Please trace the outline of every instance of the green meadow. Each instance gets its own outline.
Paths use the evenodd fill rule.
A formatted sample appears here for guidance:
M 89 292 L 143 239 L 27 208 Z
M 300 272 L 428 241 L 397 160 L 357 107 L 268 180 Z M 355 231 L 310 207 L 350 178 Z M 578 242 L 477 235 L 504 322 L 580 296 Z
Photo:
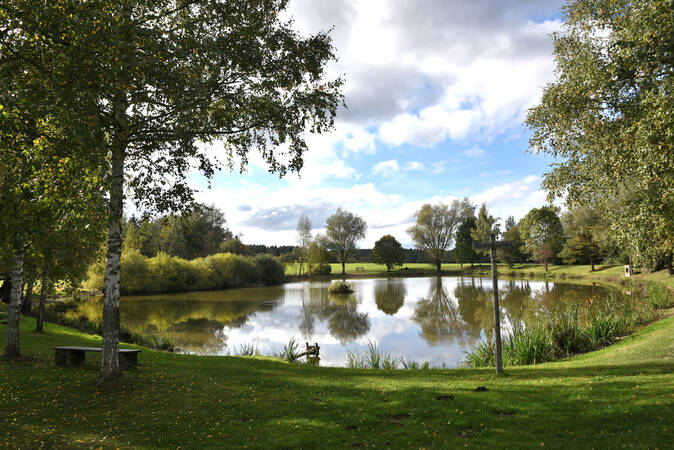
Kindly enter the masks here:
M 115 448 L 119 447 L 248 448 L 408 447 L 419 448 L 488 447 L 527 448 L 599 448 L 630 447 L 665 448 L 671 445 L 674 390 L 674 309 L 661 312 L 664 318 L 601 350 L 554 363 L 508 368 L 504 376 L 493 375 L 493 369 L 374 370 L 314 367 L 252 357 L 206 357 L 142 350 L 139 369 L 127 371 L 119 383 L 103 388 L 96 385 L 100 362 L 99 354 L 88 354 L 84 367 L 55 367 L 52 346 L 63 345 L 100 346 L 100 338 L 48 323 L 45 334 L 34 334 L 34 319 L 22 317 L 21 336 L 24 358 L 15 364 L 0 360 L 0 446 L 7 448 Z M 0 325 L 0 344 L 4 343 L 4 326 Z

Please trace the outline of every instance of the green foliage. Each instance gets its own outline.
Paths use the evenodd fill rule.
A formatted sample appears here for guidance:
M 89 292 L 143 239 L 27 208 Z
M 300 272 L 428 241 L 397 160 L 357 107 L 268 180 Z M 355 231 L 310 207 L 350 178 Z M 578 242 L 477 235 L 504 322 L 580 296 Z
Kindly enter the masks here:
M 485 202 L 481 206 L 477 216 L 475 227 L 470 231 L 472 239 L 478 242 L 490 242 L 492 234 L 498 237 L 499 233 L 499 225 L 497 222 L 499 218 L 489 215 Z M 489 250 L 480 250 L 477 252 L 487 255 L 489 254 Z
M 308 261 L 310 266 L 310 270 L 314 273 L 326 275 L 330 273 L 330 270 L 327 270 L 326 267 L 330 261 L 329 248 L 329 241 L 325 235 L 317 234 L 311 243 L 308 250 Z M 315 271 L 319 269 L 319 273 Z
M 225 253 L 230 253 L 240 255 L 248 255 L 248 250 L 246 245 L 242 243 L 239 237 L 237 236 L 227 240 L 221 244 L 220 248 L 220 252 Z
M 326 220 L 326 237 L 329 248 L 334 251 L 342 265 L 342 273 L 345 274 L 345 264 L 348 258 L 355 250 L 357 241 L 364 238 L 367 230 L 367 226 L 364 220 L 360 217 L 339 207 L 336 212 Z
M 578 305 L 572 305 L 559 311 L 551 311 L 545 322 L 530 328 L 516 327 L 503 341 L 504 365 L 519 365 L 536 364 L 594 350 L 613 343 L 616 338 L 632 331 L 637 327 L 647 323 L 657 317 L 656 310 L 660 307 L 669 307 L 674 304 L 674 299 L 668 289 L 660 283 L 647 284 L 647 297 L 623 304 L 610 294 L 607 304 L 600 309 L 590 308 L 587 313 L 590 317 L 580 320 Z M 471 367 L 480 367 L 493 366 L 495 362 L 493 347 L 490 341 L 481 341 L 470 350 L 463 361 Z M 664 293 L 668 300 L 662 301 L 660 296 Z
M 569 238 L 565 243 L 563 248 L 559 255 L 566 263 L 584 263 L 589 262 L 594 271 L 594 264 L 601 253 L 599 241 L 605 238 L 605 231 L 608 225 L 603 222 L 599 213 L 593 206 L 581 206 L 567 211 L 562 217 L 562 221 L 566 233 Z
M 554 359 L 554 351 L 548 335 L 542 327 L 526 328 L 520 327 L 516 327 L 508 337 L 503 342 L 503 353 L 508 365 L 526 365 L 546 362 Z
M 547 265 L 550 259 L 554 258 L 561 250 L 564 241 L 563 228 L 555 207 L 548 206 L 544 206 L 540 208 L 533 208 L 520 222 L 519 226 L 523 244 L 522 249 L 534 257 L 535 259 L 544 263 L 547 271 Z
M 331 272 L 332 268 L 330 264 L 318 264 L 320 265 L 311 266 L 311 273 L 317 275 L 329 275 Z
M 298 359 L 298 354 L 302 352 L 299 351 L 299 345 L 296 339 L 292 336 L 288 344 L 284 344 L 282 349 L 279 354 L 279 358 L 284 360 L 290 363 L 295 363 Z
M 285 272 L 284 268 L 277 259 L 270 255 L 261 254 L 254 257 L 254 263 L 257 269 L 260 280 L 264 283 L 269 285 L 280 284 L 285 280 Z
M 427 251 L 438 272 L 440 272 L 442 262 L 453 238 L 455 230 L 462 216 L 462 205 L 458 200 L 454 200 L 450 206 L 442 203 L 437 205 L 425 204 L 415 214 L 416 223 L 407 230 L 418 248 Z
M 543 185 L 551 197 L 565 197 L 569 206 L 592 205 L 602 211 L 613 236 L 638 264 L 653 264 L 662 255 L 674 251 L 674 135 L 671 131 L 674 114 L 674 75 L 672 60 L 672 0 L 613 1 L 609 0 L 571 0 L 564 8 L 566 21 L 563 32 L 553 35 L 557 79 L 545 87 L 540 104 L 530 110 L 526 122 L 533 132 L 530 142 L 530 151 L 547 153 L 558 161 L 544 177 Z
M 295 248 L 298 264 L 298 275 L 301 276 L 303 272 L 304 265 L 308 260 L 310 247 L 312 243 L 311 228 L 311 222 L 306 214 L 302 214 L 298 220 L 296 229 L 297 233 L 297 242 L 298 246 Z
M 386 265 L 387 271 L 389 271 L 396 266 L 401 266 L 404 262 L 404 253 L 401 244 L 391 235 L 386 235 L 375 242 L 372 252 L 372 256 L 373 262 Z
M 477 253 L 473 250 L 472 245 L 474 240 L 471 233 L 476 229 L 476 219 L 473 215 L 464 219 L 459 226 L 456 233 L 454 254 L 455 256 L 456 262 L 462 265 L 466 263 L 472 263 L 476 261 L 478 257 Z
M 513 216 L 509 216 L 506 220 L 505 225 L 505 230 L 501 238 L 505 241 L 515 243 L 512 247 L 497 250 L 497 254 L 500 260 L 508 264 L 512 268 L 515 262 L 523 262 L 525 258 L 522 252 L 521 248 L 523 244 L 522 241 L 518 224 L 515 221 Z
M 342 281 L 338 281 L 331 284 L 328 289 L 328 292 L 332 294 L 348 294 L 354 292 L 352 285 L 346 282 Z
M 259 255 L 252 257 L 230 254 L 217 254 L 193 260 L 186 260 L 168 255 L 162 252 L 151 258 L 146 257 L 136 250 L 129 250 L 122 255 L 121 290 L 124 294 L 135 294 L 198 290 L 208 290 L 233 288 L 262 283 L 267 284 L 281 284 L 285 279 L 284 268 L 277 260 L 269 255 Z M 103 290 L 103 277 L 104 265 L 100 262 L 90 266 L 89 277 L 85 284 L 88 289 Z

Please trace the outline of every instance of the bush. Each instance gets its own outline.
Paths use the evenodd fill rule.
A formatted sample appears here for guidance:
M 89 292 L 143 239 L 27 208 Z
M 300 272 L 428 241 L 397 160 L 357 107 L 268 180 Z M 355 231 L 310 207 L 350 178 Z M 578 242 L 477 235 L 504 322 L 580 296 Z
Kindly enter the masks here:
M 329 275 L 331 272 L 331 265 L 327 264 L 320 264 L 313 266 L 311 269 L 311 273 L 317 275 Z
M 328 289 L 328 292 L 332 294 L 346 294 L 354 292 L 353 288 L 350 284 L 343 281 L 339 281 L 331 284 Z
M 229 253 L 212 255 L 205 258 L 205 262 L 213 272 L 215 277 L 215 288 L 233 288 L 256 283 L 260 281 L 255 264 L 252 258 Z
M 148 290 L 148 283 L 151 278 L 151 273 L 149 265 L 149 258 L 143 255 L 137 250 L 134 249 L 123 252 L 121 260 L 120 289 L 122 293 L 133 292 L 142 292 Z M 165 257 L 169 256 L 164 254 Z
M 285 279 L 285 271 L 283 266 L 277 259 L 272 256 L 267 254 L 257 255 L 254 260 L 255 265 L 261 281 L 265 284 L 269 285 L 282 283 Z

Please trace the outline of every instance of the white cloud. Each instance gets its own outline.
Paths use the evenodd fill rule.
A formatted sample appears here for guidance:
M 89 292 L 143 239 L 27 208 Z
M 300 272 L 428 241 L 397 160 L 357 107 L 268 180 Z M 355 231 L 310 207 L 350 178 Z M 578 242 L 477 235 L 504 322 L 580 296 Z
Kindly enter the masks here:
M 410 161 L 405 165 L 404 170 L 407 171 L 415 171 L 422 170 L 425 168 L 425 164 L 421 162 L 415 161 Z
M 389 160 L 380 162 L 373 167 L 372 171 L 373 175 L 390 175 L 394 173 L 399 171 L 399 166 L 397 160 Z
M 468 157 L 475 158 L 483 158 L 487 156 L 487 152 L 478 146 L 474 146 L 469 149 L 463 152 L 464 155 Z

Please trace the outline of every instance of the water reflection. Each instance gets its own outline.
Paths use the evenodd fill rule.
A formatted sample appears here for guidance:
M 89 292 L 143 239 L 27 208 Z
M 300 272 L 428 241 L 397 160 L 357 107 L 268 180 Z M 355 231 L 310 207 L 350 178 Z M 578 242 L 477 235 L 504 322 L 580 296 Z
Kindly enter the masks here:
M 410 360 L 427 360 L 455 365 L 459 363 L 463 353 L 479 339 L 490 336 L 493 328 L 493 312 L 490 280 L 477 278 L 430 277 L 399 279 L 354 279 L 355 294 L 333 296 L 327 293 L 328 282 L 302 282 L 276 287 L 123 298 L 121 309 L 122 326 L 138 334 L 169 337 L 180 351 L 203 354 L 225 354 L 244 343 L 255 343 L 263 353 L 277 350 L 292 337 L 321 344 L 322 350 L 322 364 L 339 365 L 344 364 L 347 345 L 352 350 L 365 349 L 368 339 L 375 340 L 383 350 Z M 501 315 L 505 332 L 511 327 L 537 323 L 559 310 L 572 306 L 582 309 L 594 308 L 607 297 L 607 288 L 522 280 L 501 280 L 499 284 Z M 82 304 L 77 310 L 69 312 L 69 316 L 83 316 L 100 323 L 102 307 L 100 299 L 93 299 Z
M 375 302 L 379 310 L 388 315 L 392 316 L 396 314 L 404 304 L 405 297 L 407 293 L 405 283 L 403 279 L 389 279 L 385 280 L 379 280 L 375 283 L 374 292 Z

